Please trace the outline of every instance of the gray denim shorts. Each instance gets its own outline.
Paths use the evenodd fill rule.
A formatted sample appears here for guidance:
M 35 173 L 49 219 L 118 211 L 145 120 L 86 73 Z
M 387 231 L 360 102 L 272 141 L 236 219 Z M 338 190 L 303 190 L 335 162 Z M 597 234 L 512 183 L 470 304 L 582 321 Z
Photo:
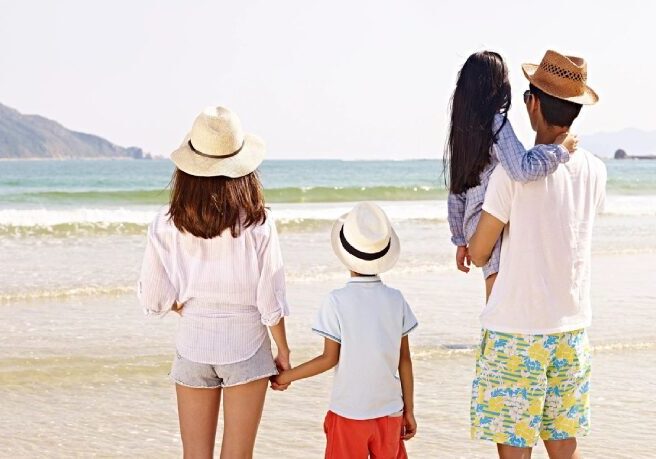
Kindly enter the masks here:
M 221 388 L 235 386 L 279 374 L 278 373 L 271 351 L 271 343 L 268 336 L 255 354 L 247 360 L 229 364 L 221 364 L 217 365 L 193 362 L 181 356 L 177 351 L 169 375 L 174 382 L 187 387 L 198 388 Z

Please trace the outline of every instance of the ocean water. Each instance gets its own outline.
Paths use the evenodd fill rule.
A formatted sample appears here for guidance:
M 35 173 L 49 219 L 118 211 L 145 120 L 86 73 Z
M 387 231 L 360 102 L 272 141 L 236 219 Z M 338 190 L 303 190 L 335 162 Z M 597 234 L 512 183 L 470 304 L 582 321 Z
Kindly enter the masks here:
M 165 202 L 172 166 L 168 161 L 0 161 L 0 309 L 0 457 L 180 457 L 174 391 L 166 377 L 172 356 L 176 317 L 145 321 L 137 304 L 134 287 L 141 260 L 147 223 Z M 293 362 L 301 362 L 318 352 L 322 341 L 308 330 L 323 294 L 344 282 L 346 274 L 332 254 L 327 236 L 333 219 L 350 209 L 354 200 L 377 200 L 391 217 L 403 244 L 398 266 L 383 278 L 403 291 L 417 314 L 421 326 L 411 335 L 416 377 L 418 436 L 407 445 L 412 458 L 493 457 L 493 446 L 468 439 L 468 398 L 478 332 L 477 316 L 483 303 L 483 284 L 479 271 L 465 275 L 455 270 L 446 217 L 446 195 L 439 161 L 272 161 L 263 163 L 261 174 L 267 197 L 281 233 L 292 313 L 288 323 Z M 594 348 L 593 405 L 593 433 L 581 441 L 586 457 L 656 457 L 649 428 L 656 414 L 652 400 L 656 385 L 651 373 L 656 360 L 656 230 L 656 161 L 607 161 L 609 176 L 607 211 L 597 219 L 593 247 L 593 296 L 595 321 L 590 333 Z M 269 395 L 256 448 L 256 457 L 312 458 L 322 456 L 323 436 L 321 425 L 328 401 L 330 373 L 311 380 L 298 382 L 288 392 Z M 547 457 L 541 447 L 533 457 Z

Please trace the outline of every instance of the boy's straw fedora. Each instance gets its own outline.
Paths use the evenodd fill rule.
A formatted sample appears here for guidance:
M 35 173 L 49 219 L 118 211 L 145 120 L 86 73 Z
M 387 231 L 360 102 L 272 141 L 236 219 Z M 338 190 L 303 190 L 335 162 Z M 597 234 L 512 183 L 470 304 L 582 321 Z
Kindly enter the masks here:
M 394 266 L 400 256 L 400 244 L 399 239 L 384 211 L 378 205 L 368 202 L 363 202 L 358 204 L 348 213 L 342 216 L 334 223 L 331 236 L 333 250 L 342 263 L 348 268 L 356 273 L 372 275 L 387 271 Z
M 587 62 L 582 58 L 563 55 L 548 49 L 539 65 L 524 63 L 522 67 L 525 76 L 532 84 L 546 93 L 557 98 L 584 105 L 591 105 L 596 103 L 599 99 L 598 95 L 587 84 Z
M 171 154 L 171 159 L 179 169 L 191 175 L 204 177 L 223 176 L 234 178 L 244 176 L 256 170 L 263 160 L 265 151 L 265 147 L 263 141 L 257 137 L 243 132 L 239 118 L 227 108 L 221 107 L 209 107 L 196 117 L 190 133 L 186 136 L 181 146 Z

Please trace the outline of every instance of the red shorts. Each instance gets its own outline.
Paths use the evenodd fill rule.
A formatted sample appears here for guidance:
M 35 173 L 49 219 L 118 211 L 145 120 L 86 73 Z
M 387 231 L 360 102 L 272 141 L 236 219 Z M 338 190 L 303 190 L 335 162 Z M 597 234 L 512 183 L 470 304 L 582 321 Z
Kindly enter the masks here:
M 407 455 L 401 435 L 403 420 L 403 416 L 388 416 L 367 420 L 355 420 L 344 418 L 329 410 L 324 421 L 324 429 L 327 439 L 325 459 L 366 459 L 370 456 L 377 459 L 406 459 Z

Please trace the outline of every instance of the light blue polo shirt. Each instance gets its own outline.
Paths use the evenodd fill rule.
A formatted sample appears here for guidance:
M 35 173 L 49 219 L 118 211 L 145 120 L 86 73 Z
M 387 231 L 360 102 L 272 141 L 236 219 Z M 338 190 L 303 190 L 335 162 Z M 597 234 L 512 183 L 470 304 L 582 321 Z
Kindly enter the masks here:
M 400 291 L 387 286 L 377 277 L 353 277 L 344 287 L 331 291 L 320 309 L 312 331 L 341 344 L 339 361 L 336 367 L 330 406 L 330 410 L 343 417 L 357 420 L 378 418 L 396 413 L 403 409 L 402 389 L 398 373 L 401 339 L 419 325 L 416 318 Z

